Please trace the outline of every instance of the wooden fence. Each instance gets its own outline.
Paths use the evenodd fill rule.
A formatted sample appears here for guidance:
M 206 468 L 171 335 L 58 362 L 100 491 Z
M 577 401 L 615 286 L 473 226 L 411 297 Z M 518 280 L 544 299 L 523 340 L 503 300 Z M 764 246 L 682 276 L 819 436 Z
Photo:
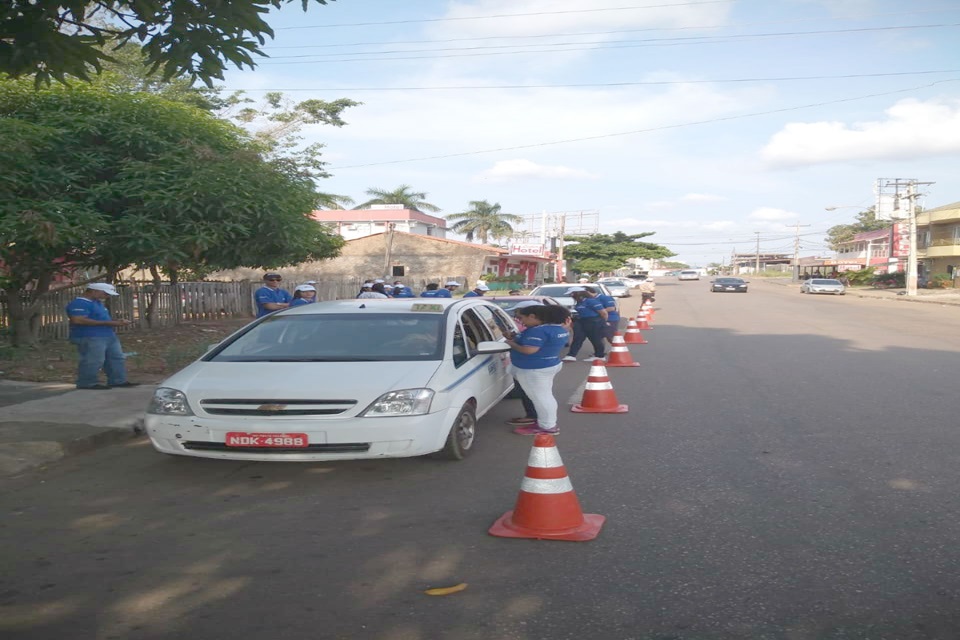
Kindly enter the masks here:
M 167 327 L 198 320 L 213 320 L 231 317 L 254 317 L 257 312 L 252 293 L 261 286 L 260 282 L 238 281 L 234 282 L 191 282 L 179 283 L 175 286 L 165 283 L 160 286 L 152 316 L 152 327 Z M 129 332 L 148 328 L 146 311 L 154 294 L 154 284 L 150 282 L 117 284 L 118 296 L 109 298 L 106 302 L 114 319 L 126 319 L 134 321 L 129 326 L 118 328 L 118 332 Z M 39 334 L 42 339 L 66 339 L 70 330 L 64 307 L 83 292 L 85 286 L 79 285 L 49 292 L 41 297 L 39 318 Z M 362 278 L 342 278 L 337 280 L 327 280 L 315 284 L 319 300 L 356 298 Z M 442 276 L 421 281 L 404 281 L 418 293 L 429 282 L 444 282 L 452 279 L 466 285 L 466 278 Z M 10 328 L 9 311 L 5 293 L 0 290 L 0 332 Z M 291 293 L 298 282 L 286 281 L 284 285 Z M 25 291 L 22 295 L 25 302 L 30 298 Z

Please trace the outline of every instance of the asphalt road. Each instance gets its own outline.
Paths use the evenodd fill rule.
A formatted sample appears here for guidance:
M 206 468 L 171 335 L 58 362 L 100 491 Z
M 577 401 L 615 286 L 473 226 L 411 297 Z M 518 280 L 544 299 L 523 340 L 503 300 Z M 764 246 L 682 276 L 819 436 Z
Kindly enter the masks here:
M 710 294 L 702 281 L 660 284 L 656 321 L 645 346 L 630 347 L 642 367 L 610 370 L 616 394 L 631 410 L 622 416 L 561 413 L 559 447 L 584 510 L 608 517 L 598 539 L 583 543 L 499 539 L 486 530 L 515 500 L 532 440 L 512 434 L 502 420 L 518 414 L 517 401 L 504 402 L 485 420 L 472 458 L 458 464 L 419 459 L 315 464 L 237 463 L 160 456 L 142 440 L 73 458 L 52 469 L 5 483 L 0 494 L 0 636 L 9 639 L 427 639 L 882 640 L 960 639 L 960 494 L 956 381 L 960 335 L 955 307 L 801 295 L 794 289 L 758 282 L 748 294 Z M 584 380 L 589 364 L 572 362 L 558 377 L 557 396 L 566 399 Z M 429 597 L 422 590 L 465 582 L 468 589 L 451 596 Z

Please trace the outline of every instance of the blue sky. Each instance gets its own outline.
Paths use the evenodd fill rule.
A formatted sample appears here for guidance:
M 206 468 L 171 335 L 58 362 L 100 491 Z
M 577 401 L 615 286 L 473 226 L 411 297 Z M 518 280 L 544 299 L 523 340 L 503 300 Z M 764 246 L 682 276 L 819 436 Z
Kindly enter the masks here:
M 793 252 L 793 224 L 800 223 L 802 255 L 826 254 L 823 233 L 873 203 L 873 184 L 877 178 L 914 178 L 936 184 L 923 188 L 923 206 L 932 207 L 960 201 L 960 4 L 953 0 L 690 0 L 487 0 L 459 1 L 342 0 L 302 12 L 298 1 L 269 16 L 277 34 L 256 70 L 230 71 L 224 86 L 256 96 L 277 89 L 296 99 L 346 97 L 365 103 L 346 112 L 344 128 L 313 126 L 303 131 L 308 141 L 324 142 L 333 175 L 320 188 L 363 201 L 366 188 L 411 185 L 448 213 L 463 211 L 471 199 L 497 202 L 509 213 L 597 211 L 600 232 L 655 233 L 649 240 L 668 246 L 692 266 L 728 260 L 731 251 L 752 252 L 760 231 L 761 251 Z

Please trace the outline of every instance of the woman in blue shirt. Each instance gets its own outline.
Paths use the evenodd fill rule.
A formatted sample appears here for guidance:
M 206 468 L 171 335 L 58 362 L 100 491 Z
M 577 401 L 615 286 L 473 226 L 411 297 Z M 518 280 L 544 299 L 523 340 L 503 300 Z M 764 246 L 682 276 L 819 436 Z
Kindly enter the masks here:
M 558 434 L 557 413 L 558 404 L 553 394 L 553 381 L 561 366 L 560 353 L 569 342 L 570 334 L 570 314 L 565 308 L 555 305 L 536 305 L 516 310 L 516 316 L 526 328 L 522 333 L 514 335 L 508 342 L 511 347 L 511 362 L 513 374 L 535 407 L 538 418 L 538 423 L 517 427 L 513 432 L 524 435 L 534 435 L 542 433 Z
M 307 284 L 297 285 L 294 291 L 293 299 L 290 305 L 291 307 L 300 306 L 316 302 L 316 289 L 313 285 Z
M 597 358 L 603 358 L 605 354 L 604 334 L 607 327 L 608 314 L 602 301 L 590 295 L 586 288 L 576 287 L 568 291 L 576 302 L 575 309 L 578 315 L 577 324 L 578 330 L 574 330 L 574 339 L 569 352 L 563 361 L 575 361 L 580 348 L 587 338 L 594 349 L 594 355 L 584 359 L 588 361 Z

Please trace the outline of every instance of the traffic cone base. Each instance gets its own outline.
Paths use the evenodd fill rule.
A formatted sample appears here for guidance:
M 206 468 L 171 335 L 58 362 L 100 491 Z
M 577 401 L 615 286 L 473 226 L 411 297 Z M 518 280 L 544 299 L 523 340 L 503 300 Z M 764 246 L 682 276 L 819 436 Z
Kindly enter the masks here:
M 530 454 L 526 471 L 514 509 L 507 512 L 495 521 L 488 531 L 491 535 L 510 538 L 544 539 L 578 541 L 590 540 L 596 537 L 605 520 L 604 516 L 593 514 L 583 514 L 569 478 L 558 451 L 553 436 L 546 434 L 536 435 Z
M 581 402 L 571 407 L 571 411 L 578 413 L 624 413 L 628 411 L 628 405 L 619 404 L 606 370 L 603 360 L 595 359 L 589 372 Z

